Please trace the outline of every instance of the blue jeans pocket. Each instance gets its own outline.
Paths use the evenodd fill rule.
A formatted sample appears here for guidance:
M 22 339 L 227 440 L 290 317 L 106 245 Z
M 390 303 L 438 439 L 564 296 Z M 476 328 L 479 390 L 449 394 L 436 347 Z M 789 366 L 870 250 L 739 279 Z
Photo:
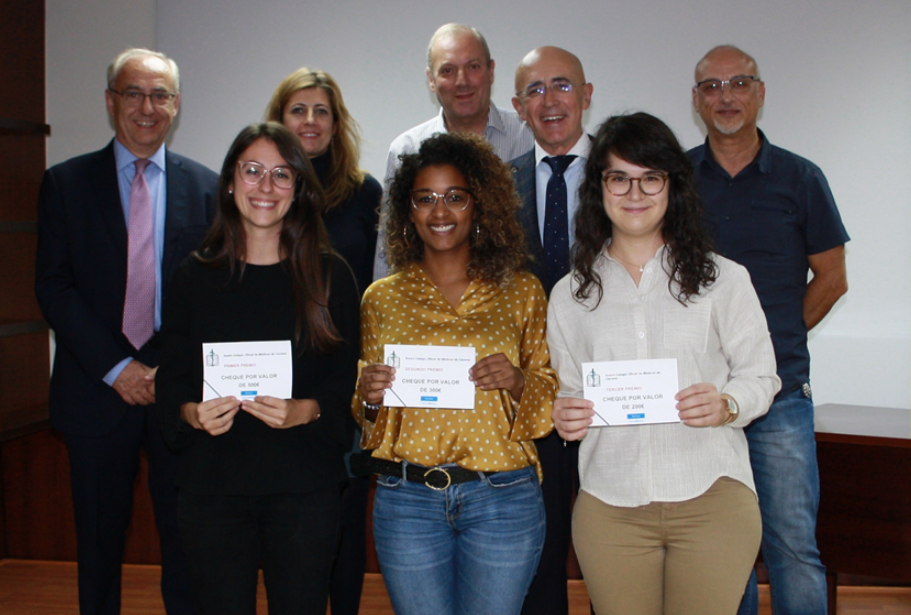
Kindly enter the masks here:
M 380 475 L 377 478 L 377 485 L 380 486 L 391 489 L 395 489 L 401 485 L 404 479 L 400 476 L 396 476 Z
M 490 487 L 495 488 L 501 488 L 515 486 L 531 482 L 532 480 L 537 481 L 537 476 L 533 467 L 529 467 L 518 470 L 499 472 L 485 478 Z

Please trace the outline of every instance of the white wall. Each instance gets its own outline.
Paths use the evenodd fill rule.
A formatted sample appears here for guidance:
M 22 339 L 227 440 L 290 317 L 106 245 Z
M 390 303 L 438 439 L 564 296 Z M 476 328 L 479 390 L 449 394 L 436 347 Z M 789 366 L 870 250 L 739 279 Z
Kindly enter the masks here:
M 105 109 L 106 67 L 118 53 L 129 47 L 155 48 L 156 44 L 156 0 L 46 0 L 46 74 L 47 122 L 53 130 L 47 144 L 47 163 L 52 165 L 79 154 L 99 149 L 111 139 L 113 131 Z
M 231 140 L 243 125 L 260 119 L 271 92 L 283 76 L 302 65 L 328 70 L 340 83 L 348 105 L 366 137 L 361 166 L 381 177 L 388 143 L 399 133 L 436 113 L 435 101 L 426 88 L 423 71 L 426 42 L 437 26 L 452 20 L 476 25 L 487 37 L 497 64 L 494 101 L 510 107 L 514 67 L 529 49 L 546 43 L 564 47 L 578 54 L 596 91 L 585 123 L 590 131 L 610 113 L 644 109 L 667 121 L 687 148 L 701 142 L 704 133 L 689 101 L 695 62 L 711 47 L 721 43 L 737 44 L 757 57 L 767 88 L 767 102 L 759 123 L 771 140 L 816 162 L 826 172 L 852 240 L 848 245 L 849 292 L 811 336 L 815 401 L 911 408 L 911 81 L 911 4 L 904 0 L 806 0 L 797 4 L 789 0 L 707 0 L 698 4 L 651 0 L 628 3 L 574 0 L 557 5 L 541 0 L 468 0 L 447 4 L 401 0 L 375 2 L 344 0 L 320 4 L 288 0 L 223 1 L 135 0 L 124 6 L 112 0 L 92 0 L 91 7 L 67 8 L 66 0 L 48 0 L 48 105 L 54 136 L 49 144 L 50 163 L 97 146 L 109 139 L 111 129 L 103 125 L 103 69 L 110 58 L 127 44 L 147 44 L 147 26 L 153 22 L 158 47 L 180 63 L 183 95 L 181 113 L 171 144 L 175 149 L 217 169 Z

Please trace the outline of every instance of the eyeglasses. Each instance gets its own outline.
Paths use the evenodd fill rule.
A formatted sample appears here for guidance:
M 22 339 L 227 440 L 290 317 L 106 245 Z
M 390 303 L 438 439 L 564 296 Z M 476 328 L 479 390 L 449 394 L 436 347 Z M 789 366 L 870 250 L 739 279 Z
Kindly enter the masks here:
M 239 167 L 240 177 L 244 183 L 252 185 L 258 184 L 264 179 L 267 174 L 271 174 L 271 180 L 273 185 L 278 188 L 284 189 L 288 189 L 294 186 L 297 175 L 294 171 L 286 167 L 278 167 L 268 170 L 263 166 L 258 163 L 245 161 L 238 161 L 237 166 Z
M 667 182 L 668 177 L 666 174 L 654 172 L 647 173 L 640 178 L 632 178 L 622 173 L 616 172 L 610 172 L 602 175 L 602 180 L 605 186 L 610 193 L 615 196 L 625 196 L 631 191 L 633 182 L 639 181 L 639 190 L 644 194 L 648 196 L 653 196 L 659 194 L 664 188 Z
M 725 83 L 732 94 L 742 94 L 748 92 L 753 83 L 761 81 L 758 77 L 750 75 L 742 75 L 726 80 L 710 79 L 699 82 L 694 86 L 703 96 L 710 97 L 719 96 L 723 91 Z
M 177 94 L 169 92 L 158 91 L 147 94 L 137 90 L 117 91 L 113 89 L 109 88 L 110 92 L 120 95 L 125 106 L 130 107 L 141 107 L 146 97 L 149 98 L 153 106 L 160 107 L 166 106 L 176 98 Z
M 446 207 L 451 211 L 455 212 L 464 211 L 472 201 L 473 195 L 467 190 L 459 188 L 451 188 L 443 194 L 439 194 L 429 189 L 421 189 L 411 191 L 411 198 L 413 207 L 421 212 L 428 213 L 432 212 L 441 198 Z
M 580 87 L 586 84 L 582 84 L 576 85 L 568 81 L 558 81 L 549 85 L 541 84 L 534 84 L 529 86 L 522 92 L 517 92 L 517 96 L 523 96 L 527 99 L 533 99 L 539 97 L 543 97 L 549 89 L 554 94 L 568 94 L 573 92 L 575 87 Z

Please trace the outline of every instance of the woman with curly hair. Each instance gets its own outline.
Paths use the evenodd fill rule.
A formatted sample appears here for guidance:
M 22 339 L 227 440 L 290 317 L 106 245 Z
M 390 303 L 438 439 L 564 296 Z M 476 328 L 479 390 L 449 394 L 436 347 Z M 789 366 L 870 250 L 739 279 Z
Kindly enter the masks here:
M 438 134 L 423 142 L 418 153 L 404 156 L 391 186 L 387 238 L 392 275 L 374 283 L 364 296 L 361 311 L 361 371 L 353 405 L 354 416 L 363 428 L 362 447 L 374 450 L 368 464 L 379 477 L 373 512 L 374 534 L 378 557 L 395 612 L 400 615 L 519 614 L 544 544 L 544 514 L 534 440 L 551 432 L 550 414 L 556 386 L 545 339 L 546 298 L 538 279 L 520 268 L 525 260 L 524 233 L 516 217 L 518 201 L 510 171 L 483 140 L 471 134 Z M 465 410 L 383 406 L 384 393 L 395 381 L 395 368 L 381 364 L 385 344 L 475 347 L 480 360 L 468 371 L 475 388 L 474 409 Z
M 547 337 L 562 387 L 552 415 L 558 432 L 566 440 L 582 440 L 579 456 L 581 488 L 573 514 L 574 544 L 595 610 L 600 614 L 729 615 L 736 612 L 759 547 L 762 528 L 743 427 L 766 412 L 780 384 L 765 318 L 746 269 L 712 252 L 702 226 L 701 204 L 694 186 L 692 166 L 670 129 L 653 115 L 638 114 L 611 117 L 599 128 L 586 166 L 575 223 L 574 272 L 557 283 L 551 295 Z M 679 391 L 673 402 L 678 422 L 602 426 L 593 429 L 594 402 L 583 399 L 583 363 L 676 358 Z

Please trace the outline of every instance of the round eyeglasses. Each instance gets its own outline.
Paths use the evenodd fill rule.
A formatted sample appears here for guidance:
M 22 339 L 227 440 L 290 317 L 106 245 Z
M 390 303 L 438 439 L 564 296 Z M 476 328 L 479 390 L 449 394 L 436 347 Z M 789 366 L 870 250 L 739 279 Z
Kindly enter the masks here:
M 758 77 L 750 75 L 742 75 L 726 80 L 710 79 L 699 82 L 694 86 L 704 97 L 713 97 L 721 95 L 724 89 L 726 83 L 731 94 L 743 94 L 749 91 L 753 83 L 761 81 Z
M 463 211 L 468 207 L 472 200 L 473 196 L 468 190 L 460 188 L 451 188 L 443 194 L 439 194 L 429 189 L 420 189 L 411 191 L 411 199 L 413 207 L 418 210 L 425 213 L 431 213 L 440 199 L 450 211 L 456 212 Z
M 285 189 L 293 188 L 297 176 L 295 172 L 287 167 L 278 167 L 268 170 L 262 165 L 256 162 L 244 161 L 238 161 L 239 175 L 243 182 L 252 185 L 258 184 L 264 179 L 267 174 L 271 174 L 271 180 L 273 185 L 278 188 Z
M 109 88 L 109 91 L 120 96 L 125 106 L 130 107 L 140 107 L 148 97 L 154 107 L 163 107 L 168 105 L 176 98 L 177 94 L 163 91 L 158 91 L 146 94 L 138 90 L 133 90 L 119 91 Z
M 639 182 L 639 189 L 643 195 L 652 196 L 659 194 L 664 188 L 667 182 L 668 176 L 662 173 L 652 172 L 647 173 L 640 178 L 633 178 L 618 172 L 609 172 L 602 175 L 602 180 L 607 190 L 614 196 L 625 196 L 631 191 L 633 182 Z

